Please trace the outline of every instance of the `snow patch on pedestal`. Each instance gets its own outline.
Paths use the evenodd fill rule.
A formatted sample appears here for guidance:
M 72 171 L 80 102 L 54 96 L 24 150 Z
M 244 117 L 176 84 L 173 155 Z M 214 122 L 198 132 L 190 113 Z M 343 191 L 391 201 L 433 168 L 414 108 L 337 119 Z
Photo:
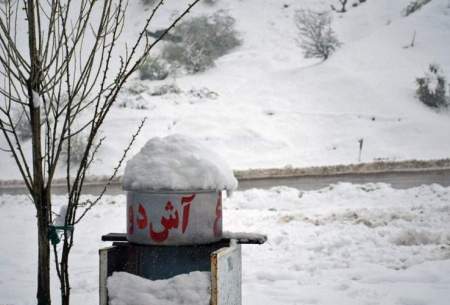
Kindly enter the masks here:
M 150 304 L 165 305 L 210 305 L 210 273 L 196 271 L 188 274 L 184 274 L 173 277 L 166 280 L 150 280 L 124 272 L 116 272 L 108 278 L 108 288 L 109 304 L 114 305 L 146 305 Z
M 163 138 L 156 137 L 149 140 L 137 155 L 127 162 L 123 182 L 124 189 L 137 191 L 156 190 L 231 190 L 236 189 L 238 184 L 233 172 L 225 161 L 218 155 L 203 144 L 192 138 L 180 135 L 173 135 Z

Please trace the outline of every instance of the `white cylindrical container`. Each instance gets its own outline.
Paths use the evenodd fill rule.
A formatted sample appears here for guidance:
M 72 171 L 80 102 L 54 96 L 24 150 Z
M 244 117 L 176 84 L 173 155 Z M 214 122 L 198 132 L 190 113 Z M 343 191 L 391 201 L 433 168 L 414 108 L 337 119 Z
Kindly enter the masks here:
M 206 145 L 198 140 L 182 135 L 172 135 L 162 138 L 151 138 L 139 152 L 127 162 L 123 179 L 123 187 L 127 192 L 127 237 L 130 242 L 149 245 L 187 245 L 211 243 L 222 239 L 222 190 L 230 191 L 236 189 L 238 184 L 233 172 L 226 162 Z
M 152 245 L 182 245 L 211 243 L 220 240 L 222 236 L 222 191 L 211 190 L 189 191 L 137 191 L 131 190 L 127 192 L 127 240 L 134 243 Z

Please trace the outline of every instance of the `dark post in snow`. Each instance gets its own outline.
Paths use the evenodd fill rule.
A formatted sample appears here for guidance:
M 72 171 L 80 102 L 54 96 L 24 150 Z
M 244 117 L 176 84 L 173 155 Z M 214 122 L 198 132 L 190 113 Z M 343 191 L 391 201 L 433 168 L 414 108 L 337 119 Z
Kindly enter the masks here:
M 363 146 L 364 139 L 362 138 L 358 140 L 359 146 L 358 162 L 361 162 L 361 157 Z

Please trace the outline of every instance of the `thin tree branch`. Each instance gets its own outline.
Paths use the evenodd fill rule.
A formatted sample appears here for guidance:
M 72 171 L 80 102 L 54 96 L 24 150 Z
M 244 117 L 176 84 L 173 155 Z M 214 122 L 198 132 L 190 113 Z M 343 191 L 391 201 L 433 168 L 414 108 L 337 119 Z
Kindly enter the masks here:
M 116 176 L 126 157 L 128 153 L 135 141 L 137 137 L 140 133 L 147 119 L 148 118 L 144 118 L 141 122 L 136 132 L 133 134 L 131 139 L 124 151 L 121 158 L 114 169 L 113 174 L 110 176 L 102 190 L 100 194 L 94 201 L 90 202 L 88 206 L 77 219 L 74 223 L 75 224 L 79 223 L 85 216 L 102 198 L 109 186 Z

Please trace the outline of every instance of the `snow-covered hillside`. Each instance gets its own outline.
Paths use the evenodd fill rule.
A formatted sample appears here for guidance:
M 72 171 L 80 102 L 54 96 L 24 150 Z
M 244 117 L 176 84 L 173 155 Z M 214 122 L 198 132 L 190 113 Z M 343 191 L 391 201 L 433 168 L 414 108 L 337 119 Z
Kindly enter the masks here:
M 146 116 L 150 118 L 132 151 L 137 152 L 150 137 L 176 133 L 189 134 L 220 152 L 234 169 L 270 167 L 325 165 L 358 162 L 358 139 L 364 138 L 362 161 L 443 158 L 450 157 L 450 116 L 448 112 L 438 113 L 425 106 L 415 98 L 415 78 L 423 75 L 430 63 L 438 63 L 450 79 L 450 2 L 446 0 L 434 0 L 406 18 L 401 13 L 410 0 L 368 0 L 357 7 L 350 7 L 345 14 L 334 13 L 333 27 L 343 46 L 325 62 L 314 59 L 304 59 L 297 42 L 298 36 L 294 23 L 294 14 L 297 9 L 306 8 L 330 10 L 330 5 L 334 0 L 220 0 L 213 6 L 200 3 L 193 11 L 192 15 L 211 14 L 221 8 L 236 18 L 236 26 L 243 44 L 218 60 L 215 68 L 196 75 L 180 76 L 157 82 L 134 80 L 128 86 L 141 89 L 138 94 L 124 91 L 118 104 L 127 104 L 127 108 L 115 107 L 103 132 L 109 142 L 102 149 L 91 173 L 96 175 L 109 174 L 140 119 Z M 131 1 L 127 37 L 133 37 L 147 12 L 140 1 Z M 19 177 L 11 160 L 1 151 L 0 166 L 0 179 Z M 155 23 L 155 29 L 161 26 L 186 1 L 167 1 L 168 5 L 160 18 Z M 164 83 L 175 84 L 183 91 L 178 94 L 169 94 L 157 97 L 150 94 L 154 89 Z M 210 97 L 198 97 L 196 93 L 204 87 L 215 93 Z M 416 30 L 415 47 L 405 48 L 411 41 Z

